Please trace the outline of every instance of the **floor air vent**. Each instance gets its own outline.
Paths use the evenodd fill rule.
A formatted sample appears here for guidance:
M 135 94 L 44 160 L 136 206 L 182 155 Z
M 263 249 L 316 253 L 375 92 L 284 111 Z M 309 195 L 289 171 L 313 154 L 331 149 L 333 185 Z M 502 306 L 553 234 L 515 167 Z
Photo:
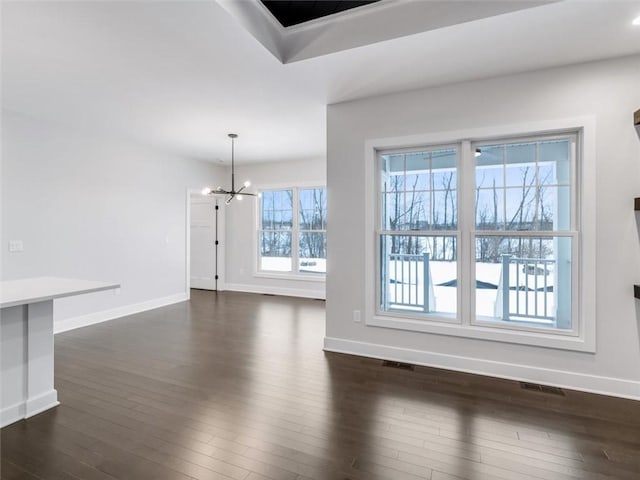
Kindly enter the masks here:
M 544 393 L 549 394 L 564 396 L 565 394 L 563 390 L 557 387 L 548 386 L 537 384 L 525 382 L 520 383 L 522 389 Z
M 408 370 L 413 371 L 415 368 L 415 366 L 411 364 L 404 363 L 392 361 L 386 361 L 386 360 L 382 362 L 382 366 L 384 367 L 397 368 L 395 369 Z

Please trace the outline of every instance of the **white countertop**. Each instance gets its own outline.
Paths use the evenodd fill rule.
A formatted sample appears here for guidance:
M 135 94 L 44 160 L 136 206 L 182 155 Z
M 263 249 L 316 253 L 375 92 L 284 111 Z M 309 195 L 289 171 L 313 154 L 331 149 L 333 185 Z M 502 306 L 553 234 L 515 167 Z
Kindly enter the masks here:
M 0 282 L 0 308 L 21 305 L 76 295 L 101 291 L 106 290 L 120 288 L 119 284 L 88 280 L 52 277 L 38 277 L 16 280 L 4 281 Z

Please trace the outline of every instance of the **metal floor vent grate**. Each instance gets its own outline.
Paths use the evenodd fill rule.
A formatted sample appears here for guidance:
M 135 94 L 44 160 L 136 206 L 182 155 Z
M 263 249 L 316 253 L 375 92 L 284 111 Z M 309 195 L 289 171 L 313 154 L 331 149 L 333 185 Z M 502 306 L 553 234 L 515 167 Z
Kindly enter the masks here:
M 541 392 L 542 393 L 556 395 L 565 396 L 564 392 L 561 388 L 543 385 L 526 382 L 521 382 L 520 384 L 522 389 L 533 391 Z
M 404 363 L 393 361 L 388 361 L 386 360 L 382 362 L 382 367 L 387 367 L 405 370 L 413 371 L 415 368 L 415 366 L 411 364 Z

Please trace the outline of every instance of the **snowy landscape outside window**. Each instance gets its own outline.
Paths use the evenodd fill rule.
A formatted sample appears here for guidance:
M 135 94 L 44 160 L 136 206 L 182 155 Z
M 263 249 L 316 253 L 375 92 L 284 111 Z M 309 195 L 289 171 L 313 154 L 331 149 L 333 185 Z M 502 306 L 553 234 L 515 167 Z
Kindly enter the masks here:
M 325 187 L 303 188 L 293 188 L 261 191 L 258 240 L 259 246 L 259 270 L 265 272 L 299 273 L 308 274 L 326 274 L 326 191 Z
M 456 148 L 439 149 L 385 154 L 381 156 L 381 193 L 382 197 L 381 220 L 383 228 L 380 237 L 381 261 L 381 306 L 384 311 L 401 311 L 426 314 L 439 314 L 455 318 L 457 310 L 457 260 L 458 256 L 457 211 L 457 175 L 458 152 Z
M 538 330 L 563 334 L 576 334 L 576 325 L 573 319 L 577 280 L 574 258 L 579 258 L 576 215 L 576 134 L 562 134 L 511 140 L 497 140 L 428 148 L 379 152 L 379 213 L 378 311 L 384 314 L 491 327 Z M 462 282 L 469 286 L 470 298 L 460 298 Z M 461 303 L 467 307 L 463 318 L 458 310 Z M 473 165 L 465 165 L 461 158 L 470 159 Z M 474 212 L 459 212 L 463 205 Z M 470 259 L 459 265 L 460 258 Z

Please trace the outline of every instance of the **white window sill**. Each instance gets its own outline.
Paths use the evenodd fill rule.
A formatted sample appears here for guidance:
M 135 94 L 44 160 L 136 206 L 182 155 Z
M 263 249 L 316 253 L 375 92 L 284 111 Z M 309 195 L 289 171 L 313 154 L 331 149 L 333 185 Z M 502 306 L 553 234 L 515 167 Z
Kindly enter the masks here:
M 538 332 L 511 330 L 505 328 L 487 327 L 475 325 L 464 325 L 432 321 L 425 319 L 415 319 L 392 316 L 375 315 L 365 321 L 367 326 L 388 328 L 476 339 L 502 342 L 557 349 L 595 353 L 595 341 L 588 341 L 581 337 Z
M 284 273 L 277 272 L 261 271 L 257 272 L 252 275 L 257 278 L 277 279 L 282 280 L 305 281 L 311 282 L 324 283 L 326 279 L 326 274 L 310 274 L 302 273 L 282 272 Z

